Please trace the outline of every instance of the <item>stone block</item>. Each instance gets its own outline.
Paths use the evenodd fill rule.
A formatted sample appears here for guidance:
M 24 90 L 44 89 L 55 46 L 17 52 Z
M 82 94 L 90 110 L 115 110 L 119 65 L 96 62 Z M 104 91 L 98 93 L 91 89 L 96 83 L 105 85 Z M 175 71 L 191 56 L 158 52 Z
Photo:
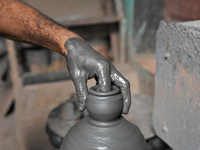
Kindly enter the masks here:
M 170 23 L 163 21 L 161 21 L 159 28 L 157 32 L 156 55 L 156 63 L 155 90 L 155 98 L 153 118 L 153 123 L 156 134 L 166 142 L 172 149 L 177 150 L 200 150 L 200 43 L 200 21 L 191 22 L 183 23 Z

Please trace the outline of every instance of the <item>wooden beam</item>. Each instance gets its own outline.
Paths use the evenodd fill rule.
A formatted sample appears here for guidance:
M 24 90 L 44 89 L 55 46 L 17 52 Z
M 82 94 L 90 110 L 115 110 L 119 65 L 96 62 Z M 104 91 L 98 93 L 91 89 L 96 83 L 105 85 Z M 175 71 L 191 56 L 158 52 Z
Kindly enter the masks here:
M 6 114 L 13 100 L 13 93 L 12 88 L 0 88 L 0 117 L 5 117 Z

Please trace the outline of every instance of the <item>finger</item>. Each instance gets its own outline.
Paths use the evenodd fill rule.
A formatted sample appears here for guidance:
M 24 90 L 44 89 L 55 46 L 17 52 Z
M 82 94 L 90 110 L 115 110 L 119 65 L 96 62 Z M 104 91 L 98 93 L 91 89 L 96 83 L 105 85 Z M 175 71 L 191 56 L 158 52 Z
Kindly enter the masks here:
M 97 87 L 98 85 L 97 91 L 104 91 L 102 92 L 110 91 L 111 89 L 111 82 L 110 71 L 109 64 L 107 63 L 105 64 L 100 64 L 103 65 L 99 67 L 99 70 L 96 75 L 97 77 Z
M 93 87 L 94 90 L 97 90 L 98 86 L 98 80 L 97 76 L 94 76 L 95 82 L 96 80 L 96 85 L 94 86 Z
M 85 76 L 82 76 L 72 79 L 74 83 L 76 90 L 76 92 L 79 104 L 79 111 L 84 111 L 85 107 L 85 101 L 88 94 L 88 90 Z
M 124 76 L 120 74 L 122 73 L 119 73 L 115 68 L 113 72 L 112 70 L 111 76 L 112 82 L 117 86 L 120 88 L 122 97 L 123 99 L 123 114 L 128 114 L 131 103 L 131 97 L 130 88 L 130 84 L 128 80 L 123 77 Z

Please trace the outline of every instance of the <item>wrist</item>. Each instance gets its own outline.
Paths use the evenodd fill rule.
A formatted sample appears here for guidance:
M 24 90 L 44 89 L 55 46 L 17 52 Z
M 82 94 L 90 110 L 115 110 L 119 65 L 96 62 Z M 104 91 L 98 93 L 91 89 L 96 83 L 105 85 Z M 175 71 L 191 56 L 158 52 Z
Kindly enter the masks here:
M 65 55 L 66 53 L 66 56 L 69 51 L 69 49 L 72 53 L 76 51 L 81 48 L 81 49 L 85 49 L 83 48 L 88 45 L 86 43 L 81 37 L 74 37 L 76 36 L 69 38 L 66 40 L 64 45 L 65 49 Z
M 66 46 L 67 41 L 69 41 L 69 40 L 74 38 L 78 39 L 82 39 L 80 36 L 72 32 L 68 33 L 68 34 L 63 36 L 61 40 L 61 46 L 60 44 L 62 55 L 67 55 L 68 51 L 68 48 Z

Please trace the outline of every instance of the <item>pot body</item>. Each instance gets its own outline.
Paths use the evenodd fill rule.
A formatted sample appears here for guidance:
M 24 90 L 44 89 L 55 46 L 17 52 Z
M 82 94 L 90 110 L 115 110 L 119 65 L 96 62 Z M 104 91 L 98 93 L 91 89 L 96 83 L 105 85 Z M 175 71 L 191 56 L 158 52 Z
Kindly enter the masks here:
M 143 136 L 141 132 L 138 127 L 128 121 L 122 117 L 120 117 L 117 121 L 107 122 L 99 122 L 92 119 L 91 117 L 87 116 L 70 129 L 63 141 L 60 150 L 147 150 L 147 146 Z
M 90 115 L 80 121 L 71 128 L 65 137 L 62 143 L 60 150 L 147 150 L 146 142 L 141 132 L 138 127 L 128 121 L 121 116 L 122 112 L 123 104 L 122 98 L 117 87 L 113 87 L 112 91 L 106 92 L 101 92 L 97 91 L 93 88 L 89 89 L 89 94 L 86 100 L 86 107 Z

